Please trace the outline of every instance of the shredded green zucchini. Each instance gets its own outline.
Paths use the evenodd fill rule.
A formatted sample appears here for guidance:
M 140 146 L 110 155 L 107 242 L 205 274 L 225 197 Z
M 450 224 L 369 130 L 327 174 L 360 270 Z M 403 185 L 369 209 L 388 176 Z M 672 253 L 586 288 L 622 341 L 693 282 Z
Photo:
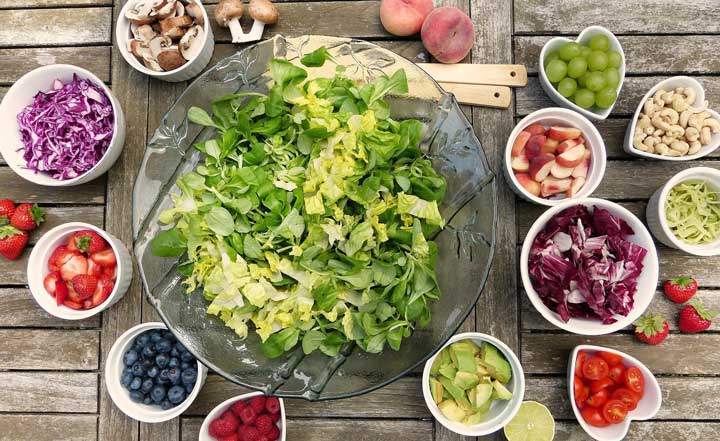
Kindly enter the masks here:
M 706 181 L 685 181 L 672 188 L 665 204 L 665 212 L 668 225 L 675 236 L 687 244 L 700 245 L 709 243 L 717 239 L 720 234 L 720 198 L 717 191 L 711 187 Z

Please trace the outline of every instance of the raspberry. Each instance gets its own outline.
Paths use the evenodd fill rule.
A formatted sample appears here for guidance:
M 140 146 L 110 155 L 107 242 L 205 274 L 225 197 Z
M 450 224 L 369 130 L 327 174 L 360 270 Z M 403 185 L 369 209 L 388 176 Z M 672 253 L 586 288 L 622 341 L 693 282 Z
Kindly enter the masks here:
M 228 436 L 219 438 L 218 441 L 242 441 L 236 433 L 234 433 Z
M 271 429 L 274 424 L 270 416 L 266 414 L 258 416 L 255 422 L 255 427 L 259 430 L 261 434 L 268 434 L 271 430 Z
M 233 411 L 228 410 L 222 414 L 220 418 L 230 422 L 233 428 L 233 431 L 236 431 L 240 423 L 238 417 L 234 415 Z
M 268 441 L 275 441 L 279 439 L 280 437 L 280 431 L 278 427 L 274 425 L 273 425 L 269 433 L 265 435 L 267 437 Z
M 237 427 L 232 425 L 232 421 L 227 420 L 219 418 L 211 422 L 209 429 L 210 435 L 217 438 L 228 436 L 234 433 Z
M 240 401 L 235 402 L 231 407 L 232 412 L 239 418 L 241 416 L 241 412 L 246 406 L 247 408 L 247 403 L 242 400 L 238 400 Z
M 265 408 L 269 414 L 278 414 L 280 411 L 280 402 L 278 398 L 274 397 L 268 397 L 265 403 Z
M 257 415 L 253 407 L 249 406 L 248 406 L 241 410 L 240 417 L 242 421 L 244 425 L 251 425 L 255 422 Z
M 258 414 L 262 413 L 265 408 L 266 402 L 266 398 L 263 396 L 256 396 L 251 399 L 250 404 L 257 414 Z
M 243 426 L 242 431 L 239 431 L 238 434 L 241 441 L 258 441 L 261 436 L 257 428 L 250 426 Z
M 275 423 L 280 420 L 281 416 L 281 414 L 279 413 L 273 413 L 275 414 L 270 414 L 271 420 L 272 418 L 273 423 Z

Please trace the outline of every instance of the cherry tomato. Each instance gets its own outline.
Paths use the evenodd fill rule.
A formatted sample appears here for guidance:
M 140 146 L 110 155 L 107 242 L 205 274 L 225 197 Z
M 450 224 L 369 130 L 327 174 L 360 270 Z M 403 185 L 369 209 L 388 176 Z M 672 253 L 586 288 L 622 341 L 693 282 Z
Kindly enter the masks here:
M 609 371 L 609 367 L 607 363 L 601 358 L 593 356 L 587 359 L 583 364 L 582 371 L 584 378 L 591 380 L 597 380 L 608 376 Z
M 614 385 L 613 380 L 609 377 L 605 377 L 598 380 L 593 381 L 590 386 L 591 393 L 595 394 L 601 390 L 606 389 Z
M 601 410 L 593 407 L 587 407 L 582 410 L 581 414 L 586 423 L 596 427 L 605 427 L 610 424 L 606 421 L 601 412 Z
M 578 389 L 578 393 L 576 397 L 576 404 L 578 408 L 583 409 L 585 408 L 587 404 L 587 400 L 590 394 L 588 386 L 583 385 L 582 387 Z
M 617 364 L 619 365 L 612 366 L 609 371 L 609 376 L 613 381 L 614 382 L 618 384 L 622 384 L 623 382 L 623 374 L 625 371 L 625 366 L 621 364 Z
M 638 394 L 642 396 L 644 389 L 644 378 L 641 372 L 638 368 L 634 367 L 628 367 L 623 374 L 623 382 L 627 388 L 633 392 Z
M 611 394 L 611 399 L 619 400 L 626 404 L 629 411 L 636 409 L 639 399 L 638 395 L 626 388 L 619 388 Z
M 602 389 L 596 393 L 592 394 L 586 401 L 588 405 L 594 407 L 599 408 L 603 406 L 607 402 L 609 395 L 607 389 Z
M 600 351 L 595 354 L 607 362 L 607 364 L 611 367 L 622 363 L 623 359 L 622 356 L 613 353 L 602 351 Z
M 579 395 L 582 391 L 583 388 L 586 387 L 583 382 L 581 378 L 577 376 L 574 376 L 573 389 L 573 394 L 577 402 Z
M 589 356 L 585 351 L 580 351 L 577 356 L 576 364 L 575 369 L 575 375 L 581 377 L 582 377 L 582 367 L 585 361 Z
M 616 424 L 620 423 L 624 420 L 628 413 L 628 409 L 625 403 L 619 400 L 612 399 L 606 402 L 603 408 L 602 414 L 606 421 L 611 424 Z

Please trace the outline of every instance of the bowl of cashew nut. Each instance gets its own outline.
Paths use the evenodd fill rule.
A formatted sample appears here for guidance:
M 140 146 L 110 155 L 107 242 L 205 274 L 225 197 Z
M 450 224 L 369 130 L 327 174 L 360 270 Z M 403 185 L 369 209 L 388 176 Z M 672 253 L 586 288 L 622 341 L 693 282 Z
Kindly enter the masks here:
M 720 114 L 709 108 L 702 85 L 695 79 L 684 76 L 676 76 L 660 82 L 649 91 L 640 102 L 626 133 L 624 149 L 627 153 L 641 157 L 674 161 L 686 161 L 704 157 L 717 149 L 720 144 Z

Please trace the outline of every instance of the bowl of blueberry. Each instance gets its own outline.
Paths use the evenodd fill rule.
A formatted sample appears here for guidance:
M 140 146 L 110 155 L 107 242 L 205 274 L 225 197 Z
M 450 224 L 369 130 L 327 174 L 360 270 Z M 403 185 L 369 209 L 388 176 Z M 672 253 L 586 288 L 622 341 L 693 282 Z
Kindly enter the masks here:
M 176 338 L 162 322 L 143 323 L 130 329 L 115 342 L 108 356 L 105 375 L 107 388 L 115 405 L 127 415 L 135 420 L 151 423 L 157 423 L 170 420 L 182 414 L 191 404 L 197 396 L 205 381 L 207 374 L 207 368 L 199 362 Z

